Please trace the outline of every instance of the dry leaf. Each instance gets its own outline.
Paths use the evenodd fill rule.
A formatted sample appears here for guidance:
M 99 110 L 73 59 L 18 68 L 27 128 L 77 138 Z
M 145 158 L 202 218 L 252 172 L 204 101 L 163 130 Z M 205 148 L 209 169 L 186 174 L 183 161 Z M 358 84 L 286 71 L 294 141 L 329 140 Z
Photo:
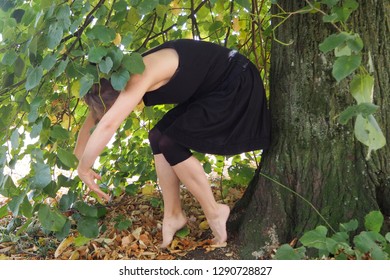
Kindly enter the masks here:
M 140 239 L 140 235 L 142 231 L 142 227 L 139 227 L 133 231 L 132 234 L 136 240 L 139 240 Z
M 69 260 L 78 260 L 80 255 L 78 251 L 74 251 L 73 253 L 72 251 L 71 257 L 70 255 Z
M 74 242 L 74 238 L 73 236 L 69 236 L 61 242 L 59 246 L 57 248 L 55 252 L 54 257 L 57 258 Z
M 131 235 L 127 235 L 129 236 L 124 236 L 126 237 L 122 238 L 121 245 L 122 247 L 126 247 L 132 243 L 133 239 Z
M 145 195 L 152 195 L 154 192 L 155 188 L 153 184 L 145 184 L 142 189 L 142 194 Z
M 203 230 L 205 230 L 209 229 L 209 225 L 206 219 L 205 221 L 204 221 L 199 224 L 199 228 Z

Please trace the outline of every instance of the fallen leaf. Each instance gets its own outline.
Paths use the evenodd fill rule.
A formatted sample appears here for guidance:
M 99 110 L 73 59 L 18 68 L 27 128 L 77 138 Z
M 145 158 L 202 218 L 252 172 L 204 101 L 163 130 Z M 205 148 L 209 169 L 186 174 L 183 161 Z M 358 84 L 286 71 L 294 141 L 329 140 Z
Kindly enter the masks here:
M 70 237 L 65 238 L 60 244 L 57 248 L 55 252 L 54 257 L 57 258 L 74 242 L 75 238 L 72 236 L 68 236 Z
M 155 188 L 153 184 L 145 184 L 142 189 L 142 194 L 145 195 L 152 195 L 154 192 Z
M 7 256 L 3 254 L 0 254 L 0 260 L 8 260 L 11 259 Z
M 139 227 L 133 231 L 132 234 L 136 240 L 139 240 L 140 239 L 140 235 L 142 231 L 142 227 Z
M 121 242 L 121 246 L 124 247 L 126 247 L 131 244 L 133 240 L 131 235 L 127 235 L 129 236 L 124 236 L 126 237 L 122 238 Z
M 199 228 L 202 230 L 206 230 L 209 229 L 209 225 L 206 219 L 205 221 L 204 221 L 199 224 Z

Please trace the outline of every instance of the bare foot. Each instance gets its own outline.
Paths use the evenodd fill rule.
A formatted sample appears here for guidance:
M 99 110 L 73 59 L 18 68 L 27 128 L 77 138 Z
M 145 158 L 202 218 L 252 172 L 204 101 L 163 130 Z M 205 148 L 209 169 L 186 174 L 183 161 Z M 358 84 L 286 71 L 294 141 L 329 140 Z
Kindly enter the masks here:
M 227 241 L 227 238 L 226 223 L 230 213 L 230 209 L 229 206 L 222 204 L 218 204 L 218 208 L 216 214 L 215 212 L 215 217 L 208 219 L 208 223 L 212 231 L 215 238 L 213 240 L 213 244 L 217 245 L 221 245 Z
M 187 222 L 187 220 L 186 216 L 182 213 L 178 216 L 164 217 L 162 229 L 163 241 L 160 245 L 161 248 L 165 248 L 171 243 L 176 232 L 185 226 Z

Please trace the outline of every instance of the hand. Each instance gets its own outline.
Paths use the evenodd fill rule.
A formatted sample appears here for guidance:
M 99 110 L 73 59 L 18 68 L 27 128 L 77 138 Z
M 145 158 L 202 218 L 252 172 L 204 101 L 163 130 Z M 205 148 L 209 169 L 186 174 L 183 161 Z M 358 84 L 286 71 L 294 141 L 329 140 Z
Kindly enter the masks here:
M 110 196 L 102 191 L 99 186 L 95 181 L 95 179 L 100 180 L 101 180 L 101 176 L 99 175 L 91 169 L 86 170 L 79 167 L 77 170 L 78 170 L 78 175 L 81 180 L 87 185 L 89 189 L 93 191 L 97 194 L 99 198 L 104 200 L 108 202 L 110 200 Z

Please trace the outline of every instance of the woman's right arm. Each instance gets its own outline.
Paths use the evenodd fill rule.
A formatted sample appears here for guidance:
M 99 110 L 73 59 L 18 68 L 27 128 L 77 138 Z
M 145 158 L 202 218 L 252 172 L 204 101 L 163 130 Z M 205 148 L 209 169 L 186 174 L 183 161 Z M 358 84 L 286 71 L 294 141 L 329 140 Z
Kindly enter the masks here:
M 91 133 L 91 129 L 95 126 L 95 120 L 90 111 L 89 113 L 81 128 L 79 132 L 74 151 L 75 156 L 79 159 L 79 161 L 82 156 L 88 141 Z

